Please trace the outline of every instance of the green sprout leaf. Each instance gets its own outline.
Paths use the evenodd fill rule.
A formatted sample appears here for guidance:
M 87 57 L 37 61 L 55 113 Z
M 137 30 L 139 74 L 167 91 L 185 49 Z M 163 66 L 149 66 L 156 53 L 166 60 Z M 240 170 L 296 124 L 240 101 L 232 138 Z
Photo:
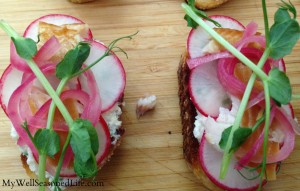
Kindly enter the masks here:
M 95 128 L 94 127 L 89 120 L 78 119 L 73 122 L 73 126 L 71 128 L 71 134 L 72 134 L 70 142 L 72 149 L 74 153 L 81 161 L 85 162 L 89 159 L 90 155 L 89 153 L 91 149 L 92 150 L 94 155 L 96 155 L 98 151 L 99 148 L 98 135 Z
M 58 135 L 55 131 L 48 129 L 40 129 L 35 133 L 34 138 L 34 140 L 36 144 L 39 153 L 44 153 L 51 157 L 53 157 L 60 149 L 60 139 Z
M 221 25 L 217 22 L 210 18 L 209 18 L 205 12 L 200 10 L 195 7 L 195 0 L 188 0 L 188 4 L 191 8 L 198 16 L 211 22 L 215 25 L 219 27 L 221 27 Z M 190 16 L 186 14 L 184 17 L 184 18 L 187 22 L 187 26 L 194 28 L 197 28 L 198 24 L 198 23 L 193 20 Z
M 280 8 L 281 9 L 287 10 L 293 14 L 293 18 L 296 19 L 297 15 L 297 12 L 295 7 L 289 0 L 289 3 L 285 2 L 286 1 L 281 0 L 282 4 L 278 4 L 278 5 Z
M 274 18 L 275 22 L 273 26 L 270 29 L 270 56 L 275 59 L 279 59 L 291 53 L 292 50 L 295 45 L 299 39 L 300 37 L 300 28 L 299 24 L 295 19 L 291 19 L 290 14 L 289 16 L 288 10 L 280 8 L 276 13 Z
M 92 124 L 88 121 L 91 125 L 87 126 L 86 127 L 88 131 L 90 138 L 91 144 L 91 148 L 95 156 L 98 153 L 99 147 L 98 135 L 95 128 L 94 129 L 94 125 L 93 127 Z
M 60 63 L 57 65 L 56 70 L 56 76 L 60 79 L 64 79 L 62 78 L 68 77 L 75 73 L 79 71 L 82 66 L 84 62 L 88 57 L 90 52 L 90 47 L 89 43 L 85 42 L 79 42 L 77 46 L 75 48 L 68 51 Z
M 95 157 L 98 151 L 99 146 L 97 133 L 95 128 L 93 126 L 88 120 L 78 119 L 76 120 L 75 120 L 73 125 L 71 128 L 71 138 L 70 143 L 75 156 L 74 163 L 74 168 L 77 175 L 83 178 L 87 178 L 94 177 L 98 171 L 97 164 Z
M 195 29 L 196 27 L 197 29 L 198 23 L 195 22 L 191 17 L 186 14 L 184 17 L 184 18 L 187 22 L 187 26 L 188 26 Z
M 74 162 L 74 169 L 76 173 L 76 175 L 82 178 L 91 178 L 96 176 L 98 171 L 98 168 L 96 160 L 94 160 L 91 156 L 88 161 L 84 162 L 75 157 Z
M 240 127 L 234 132 L 233 136 L 232 143 L 230 150 L 230 152 L 235 150 L 240 147 L 245 140 L 252 134 L 252 129 L 250 128 L 244 128 Z M 222 132 L 222 136 L 220 141 L 219 144 L 219 145 L 221 149 L 225 149 L 227 143 L 229 138 L 230 133 L 232 129 L 232 126 L 230 126 L 230 127 L 226 129 Z
M 285 73 L 281 71 L 277 68 L 273 68 L 269 73 L 268 85 L 269 85 L 270 92 L 270 96 L 275 100 L 281 104 L 287 104 L 291 101 L 292 95 L 292 90 L 289 79 Z
M 275 14 L 274 16 L 274 20 L 276 24 L 282 23 L 287 21 L 291 20 L 291 16 L 290 15 L 286 9 L 278 9 Z
M 11 38 L 16 48 L 16 50 L 19 56 L 24 59 L 27 60 L 31 59 L 37 52 L 37 47 L 35 41 L 29 38 L 18 37 L 16 38 L 13 37 Z
M 273 25 L 270 30 L 270 56 L 275 59 L 279 59 L 291 53 L 292 49 L 295 45 L 300 37 L 300 28 L 298 22 L 295 20 L 290 20 L 283 22 Z
M 84 129 L 85 127 L 89 135 L 91 144 L 91 148 L 95 156 L 98 152 L 99 146 L 98 136 L 97 132 L 95 128 L 90 121 L 86 120 L 78 119 L 75 121 L 80 121 L 83 125 Z
M 87 128 L 84 127 L 84 123 L 80 120 L 75 120 L 77 121 L 74 121 L 72 126 L 71 129 L 71 138 L 70 143 L 74 154 L 80 161 L 85 162 L 90 158 L 91 143 L 89 134 Z

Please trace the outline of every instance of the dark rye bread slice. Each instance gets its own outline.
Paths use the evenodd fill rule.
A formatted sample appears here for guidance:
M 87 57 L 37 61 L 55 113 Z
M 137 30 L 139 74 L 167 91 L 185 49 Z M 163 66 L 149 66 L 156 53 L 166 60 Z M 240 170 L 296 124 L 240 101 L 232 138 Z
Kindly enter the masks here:
M 120 136 L 116 143 L 110 147 L 108 155 L 103 160 L 99 166 L 99 169 L 101 169 L 110 159 L 114 153 L 118 146 L 120 146 L 123 136 L 125 133 L 125 127 L 124 129 L 121 125 L 116 132 L 117 135 L 121 135 Z M 22 154 L 20 155 L 21 161 L 23 166 L 26 171 L 27 175 L 32 178 L 37 178 L 36 174 L 30 170 L 29 166 L 26 161 L 27 161 L 27 156 Z M 114 137 L 111 137 L 111 142 L 115 141 L 114 140 Z M 123 101 L 123 97 L 122 97 L 119 102 L 122 103 Z M 122 104 L 119 104 L 119 108 L 120 106 L 122 110 Z M 122 115 L 122 113 L 119 118 L 120 120 Z
M 183 154 L 188 166 L 193 172 L 203 185 L 209 189 L 215 191 L 222 190 L 210 181 L 210 179 L 206 176 L 201 167 L 199 160 L 199 156 L 198 152 L 199 146 L 198 140 L 193 136 L 194 124 L 196 115 L 196 110 L 190 98 L 188 84 L 190 74 L 190 70 L 186 63 L 187 53 L 184 53 L 181 57 L 178 70 L 178 79 L 179 89 L 178 93 L 179 97 L 180 112 L 182 125 L 183 143 Z

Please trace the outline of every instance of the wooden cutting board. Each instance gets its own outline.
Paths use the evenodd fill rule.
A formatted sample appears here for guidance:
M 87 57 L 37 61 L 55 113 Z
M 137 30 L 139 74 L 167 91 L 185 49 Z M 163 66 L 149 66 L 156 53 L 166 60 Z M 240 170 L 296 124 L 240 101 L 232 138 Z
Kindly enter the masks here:
M 98 0 L 85 4 L 72 4 L 65 0 L 46 0 L 32 1 L 12 0 L 6 1 L 2 0 L 0 7 L 0 19 L 5 19 L 21 34 L 26 26 L 33 20 L 45 14 L 56 13 L 70 14 L 81 19 L 90 25 L 95 37 L 107 44 L 113 39 L 139 31 L 138 35 L 131 41 L 124 40 L 118 45 L 128 52 L 129 60 L 123 54 L 118 54 L 124 65 L 127 75 L 127 84 L 125 94 L 125 107 L 123 115 L 123 125 L 126 129 L 126 133 L 122 143 L 112 159 L 101 171 L 96 181 L 101 182 L 100 186 L 74 187 L 67 189 L 75 191 L 83 190 L 88 191 L 99 190 L 207 190 L 193 175 L 186 165 L 182 153 L 182 140 L 177 93 L 178 89 L 176 73 L 180 56 L 185 49 L 187 36 L 190 29 L 186 27 L 186 23 L 183 19 L 184 13 L 180 5 L 183 0 Z M 21 165 L 19 158 L 20 153 L 15 143 L 10 136 L 10 123 L 3 111 L 0 111 L 0 190 L 6 191 L 10 190 L 27 191 L 37 190 L 37 187 L 10 187 L 3 185 L 3 181 L 21 179 L 30 180 Z M 237 19 L 245 25 L 254 19 L 259 25 L 259 31 L 263 32 L 261 0 L 233 0 L 221 7 L 207 12 L 210 15 L 217 14 L 228 15 Z M 283 164 L 276 182 L 270 182 L 264 190 L 300 190 L 300 137 L 297 137 L 295 151 Z M 300 93 L 300 43 L 298 43 L 291 55 L 286 57 L 287 70 L 295 93 Z M 135 113 L 137 99 L 147 94 L 153 94 L 157 96 L 157 108 L 138 120 Z M 0 30 L 0 75 L 9 64 L 9 38 Z M 270 23 L 276 8 L 277 0 L 267 1 L 270 18 Z M 300 118 L 300 101 L 293 101 L 296 117 Z M 293 0 L 296 7 L 300 11 L 300 0 Z

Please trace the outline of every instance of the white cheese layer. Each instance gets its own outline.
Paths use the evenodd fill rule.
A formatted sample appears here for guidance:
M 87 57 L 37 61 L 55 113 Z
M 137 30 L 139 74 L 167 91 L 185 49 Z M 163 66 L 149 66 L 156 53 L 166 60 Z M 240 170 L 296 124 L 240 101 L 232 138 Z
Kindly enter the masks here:
M 219 143 L 221 139 L 222 135 L 222 132 L 227 128 L 233 125 L 238 109 L 240 105 L 240 100 L 235 97 L 231 96 L 232 106 L 230 110 L 225 108 L 219 108 L 219 115 L 216 119 L 212 118 L 209 116 L 207 117 L 203 115 L 198 111 L 197 112 L 196 121 L 195 119 L 194 125 L 194 129 L 193 133 L 195 138 L 200 142 L 205 130 L 205 137 L 208 142 L 214 146 L 214 148 L 215 148 L 221 152 L 223 152 L 223 150 L 219 147 Z M 284 134 L 280 129 L 276 128 L 275 130 L 270 129 L 269 134 L 269 141 L 278 142 L 278 143 L 282 143 L 284 139 Z M 288 105 L 283 105 L 282 107 L 287 111 L 290 116 L 291 111 Z
M 121 104 L 115 104 L 110 110 L 103 114 L 102 115 L 106 122 L 109 128 L 111 137 L 113 137 L 113 142 L 112 140 L 111 144 L 115 145 L 118 140 L 120 137 L 119 133 L 118 135 L 118 130 L 121 126 L 122 125 L 122 121 L 119 119 L 122 112 L 121 107 L 118 105 L 124 105 L 124 103 L 119 103 Z
M 120 137 L 118 133 L 118 129 L 120 128 L 122 123 L 119 118 L 122 113 L 122 111 L 120 107 L 120 105 L 125 103 L 116 103 L 111 109 L 103 114 L 104 119 L 106 122 L 109 128 L 111 137 L 114 137 L 113 142 L 112 140 L 111 144 L 116 144 L 116 143 Z M 26 161 L 28 165 L 30 170 L 36 174 L 38 177 L 38 164 L 34 158 L 34 157 L 30 148 L 29 147 L 25 145 L 26 146 L 19 147 L 21 152 L 27 156 L 27 161 Z M 20 138 L 14 127 L 12 125 L 10 136 L 11 135 L 12 139 L 16 141 Z M 73 178 L 60 178 L 59 182 L 67 182 L 71 180 L 75 183 L 76 182 L 80 181 L 80 177 L 75 177 Z M 53 176 L 47 172 L 46 171 L 46 176 L 49 180 L 49 182 L 53 181 L 54 177 L 55 176 Z M 49 187 L 50 190 L 54 190 L 54 187 Z M 65 189 L 65 187 L 60 187 L 61 189 Z
M 220 142 L 223 130 L 224 130 L 232 125 L 233 125 L 240 103 L 240 101 L 236 98 L 232 96 L 231 99 L 232 102 L 232 106 L 230 110 L 222 107 L 218 110 L 220 111 L 219 115 L 217 119 L 213 119 L 213 118 L 209 116 L 207 117 L 203 115 L 198 111 L 197 110 L 197 114 L 196 119 L 194 123 L 195 127 L 193 133 L 200 143 L 205 130 L 205 136 L 206 140 L 214 146 L 217 150 L 221 151 L 220 147 L 219 146 L 219 142 Z

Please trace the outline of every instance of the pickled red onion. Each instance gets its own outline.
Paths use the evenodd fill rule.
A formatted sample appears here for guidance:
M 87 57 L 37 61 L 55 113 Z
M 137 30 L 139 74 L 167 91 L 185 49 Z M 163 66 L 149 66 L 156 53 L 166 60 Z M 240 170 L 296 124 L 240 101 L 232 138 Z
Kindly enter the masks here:
M 45 42 L 45 44 L 41 47 L 37 53 L 34 58 L 33 58 L 37 65 L 41 66 L 45 64 L 46 61 L 48 61 L 60 50 L 61 46 L 61 45 L 58 40 L 55 36 L 52 36 L 49 40 Z
M 265 45 L 265 37 L 256 35 L 257 28 L 257 24 L 254 22 L 250 22 L 246 27 L 243 34 L 242 39 L 235 45 L 234 46 L 239 50 L 240 50 L 247 45 L 252 42 L 254 42 L 259 43 L 264 49 Z M 227 58 L 231 58 L 235 57 L 229 52 L 227 51 L 223 51 L 221 52 L 209 54 L 202 56 L 194 58 L 187 59 L 187 64 L 189 67 L 189 69 L 192 69 L 202 64 L 210 62 L 215 60 Z
M 20 110 L 19 106 L 22 99 L 24 95 L 28 91 L 31 86 L 30 86 L 33 82 L 33 81 L 36 77 L 32 74 L 28 79 L 15 90 L 11 96 L 7 106 L 7 113 L 14 127 L 20 138 L 19 139 L 18 143 L 22 144 L 21 146 L 26 143 L 36 157 L 38 153 L 35 147 L 32 142 L 29 138 L 26 131 L 22 128 L 22 124 L 27 120 L 23 119 L 20 114 Z M 47 74 L 50 70 L 42 70 L 43 73 Z M 32 134 L 36 133 L 31 131 L 31 135 Z
M 38 51 L 36 55 L 35 55 L 33 59 L 36 63 L 37 65 L 41 66 L 47 63 L 51 57 L 55 55 L 59 50 L 61 46 L 56 37 L 53 36 L 47 41 L 45 43 Z M 17 53 L 15 46 L 13 42 L 11 42 L 10 47 L 10 63 L 17 69 L 26 73 L 31 73 L 31 70 L 24 59 L 21 58 Z
M 47 120 L 47 116 L 48 112 L 51 102 L 51 100 L 48 100 L 48 101 L 44 103 L 36 113 L 30 119 L 29 117 L 28 124 L 33 128 L 43 128 L 46 126 Z M 87 93 L 81 90 L 67 90 L 63 92 L 60 97 L 62 101 L 69 99 L 77 100 L 79 103 L 83 105 L 83 107 L 87 105 L 89 101 L 90 97 Z M 53 125 L 53 129 L 55 130 L 64 131 L 68 131 L 68 126 L 63 122 L 54 122 Z
M 13 42 L 11 42 L 10 45 L 10 62 L 12 66 L 21 71 L 26 72 L 31 72 L 31 70 L 24 59 L 21 58 L 17 53 L 15 46 Z
M 235 155 L 241 157 L 235 167 L 238 170 L 240 170 L 251 162 L 253 156 L 258 152 L 261 147 L 263 143 L 264 137 L 264 129 L 260 134 L 259 136 L 253 144 L 252 148 L 249 150 L 244 154 L 239 150 L 238 149 L 235 153 Z M 270 124 L 272 124 L 272 122 L 275 116 L 275 111 L 274 107 L 271 111 L 270 116 Z
M 218 63 L 218 76 L 219 80 L 225 89 L 231 94 L 237 97 L 241 97 L 243 94 L 245 90 L 246 86 L 246 84 L 241 81 L 236 77 L 233 75 L 235 66 L 239 61 L 235 58 L 226 58 L 224 59 L 220 59 Z M 243 54 L 251 60 L 259 60 L 263 53 L 262 51 L 254 48 L 244 48 L 240 50 Z M 271 67 L 270 68 L 271 61 L 269 58 L 264 66 L 264 70 L 267 74 L 270 71 Z M 260 93 L 257 89 L 253 89 L 253 92 L 252 97 Z
M 211 62 L 215 60 L 226 58 L 233 57 L 232 54 L 227 51 L 222 52 L 218 53 L 217 53 L 205 55 L 200 57 L 188 59 L 187 60 L 186 62 L 190 70 L 198 66 L 206 63 Z
M 289 121 L 289 117 L 287 115 L 281 108 L 275 107 L 274 108 L 274 114 L 272 114 L 271 119 L 275 118 L 280 124 L 275 127 L 278 128 L 282 131 L 284 135 L 284 139 L 281 147 L 279 151 L 275 153 L 268 154 L 267 159 L 267 164 L 271 163 L 275 163 L 284 160 L 290 155 L 294 148 L 295 137 L 295 133 L 293 129 L 294 124 L 293 123 Z M 260 156 L 254 156 L 255 154 L 261 146 L 263 142 L 263 132 L 256 141 L 253 146 L 252 149 L 242 156 L 239 154 L 242 154 L 237 151 L 235 154 L 241 157 L 241 158 L 238 165 L 237 163 L 237 169 L 239 169 L 246 165 L 250 162 L 257 163 L 261 163 L 262 161 L 262 155 Z

